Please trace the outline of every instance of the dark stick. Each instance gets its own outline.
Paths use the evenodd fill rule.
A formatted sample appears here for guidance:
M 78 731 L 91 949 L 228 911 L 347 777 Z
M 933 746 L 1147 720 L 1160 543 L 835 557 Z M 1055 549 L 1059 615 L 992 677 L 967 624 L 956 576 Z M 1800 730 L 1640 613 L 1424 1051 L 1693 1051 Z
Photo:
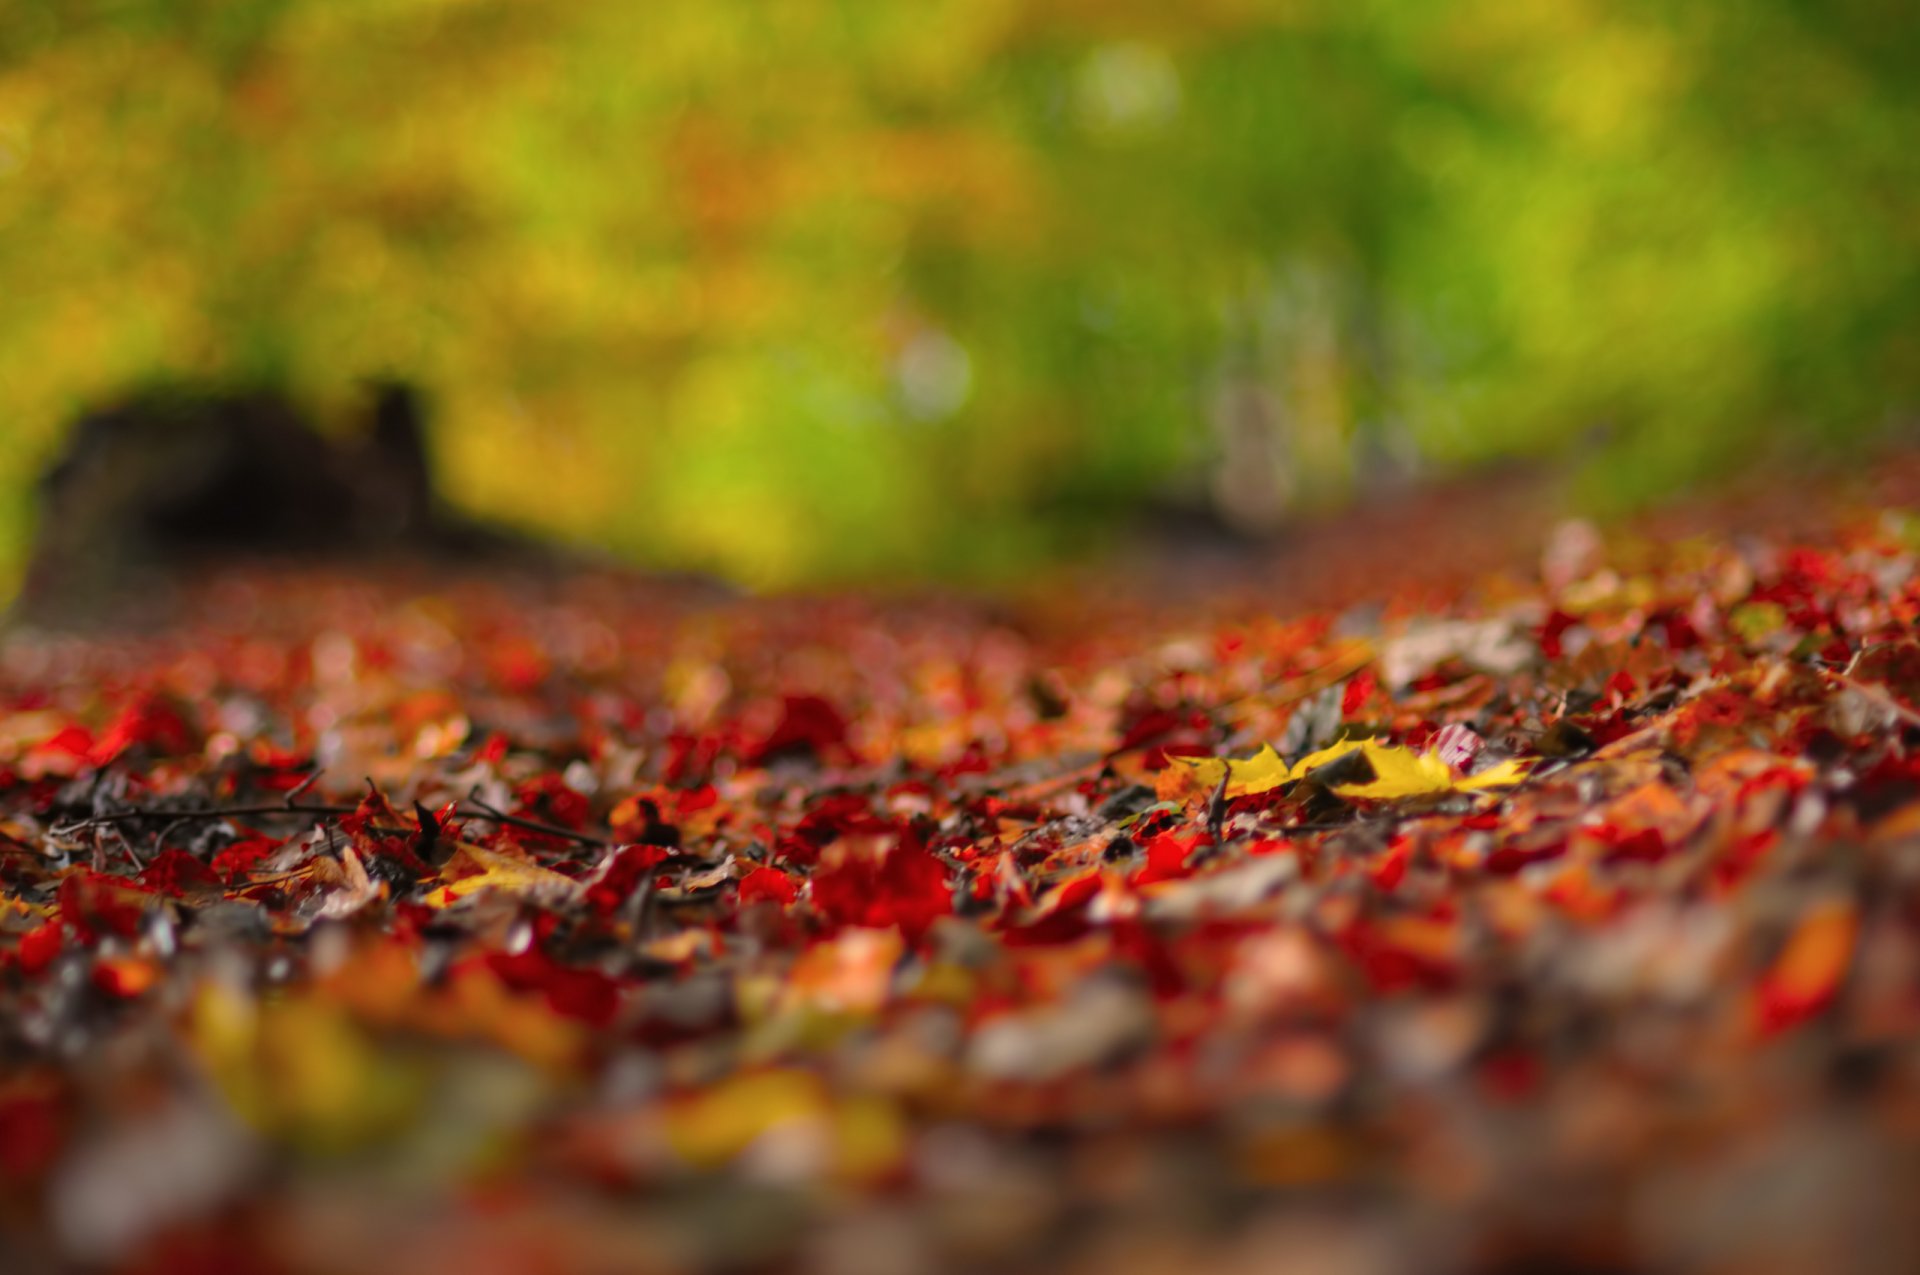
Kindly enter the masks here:
M 335 816 L 353 814 L 359 806 L 325 805 L 297 805 L 284 802 L 276 805 L 258 805 L 227 807 L 207 807 L 172 810 L 139 808 L 88 817 L 60 827 L 59 831 L 77 831 L 88 828 L 110 826 L 149 819 L 168 819 L 180 822 L 237 817 L 260 817 L 276 815 L 305 814 L 320 816 Z
M 298 797 L 308 790 L 320 777 L 323 772 L 320 768 L 315 768 L 295 787 L 286 794 L 285 803 L 288 808 L 293 808 Z
M 598 846 L 606 846 L 612 843 L 606 838 L 571 830 L 543 822 L 505 813 L 489 805 L 470 792 L 467 799 L 483 813 L 476 815 L 467 812 L 464 817 L 484 819 L 500 824 L 572 841 L 579 844 Z M 464 813 L 456 807 L 455 816 L 459 817 Z
M 168 819 L 174 824 L 195 821 L 245 817 L 262 818 L 272 816 L 307 815 L 325 818 L 353 814 L 360 806 L 328 805 L 288 804 L 193 808 L 181 810 L 158 810 L 136 809 L 94 816 L 52 829 L 56 834 L 65 835 L 92 828 L 108 827 L 149 819 Z M 583 845 L 604 846 L 612 844 L 608 838 L 568 829 L 499 811 L 475 799 L 472 808 L 457 805 L 453 817 L 494 823 L 567 840 Z

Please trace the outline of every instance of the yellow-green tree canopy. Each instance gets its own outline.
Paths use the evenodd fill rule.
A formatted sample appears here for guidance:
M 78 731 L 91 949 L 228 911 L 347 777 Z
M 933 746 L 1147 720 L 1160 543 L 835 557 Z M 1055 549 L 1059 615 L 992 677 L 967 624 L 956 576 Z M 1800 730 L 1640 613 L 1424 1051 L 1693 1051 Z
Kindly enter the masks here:
M 335 405 L 372 373 L 417 377 L 442 403 L 437 448 L 451 493 L 465 505 L 656 560 L 707 564 L 761 582 L 1016 562 L 1080 515 L 1217 475 L 1254 520 L 1275 502 L 1342 490 L 1377 454 L 1453 462 L 1606 436 L 1618 475 L 1681 475 L 1776 434 L 1858 437 L 1913 406 L 1920 387 L 1920 35 L 1894 0 L 1760 0 L 1736 6 L 1387 0 L 752 0 L 255 0 L 10 0 L 0 11 L 0 484 L 17 551 L 31 477 L 78 406 L 157 375 L 274 381 Z

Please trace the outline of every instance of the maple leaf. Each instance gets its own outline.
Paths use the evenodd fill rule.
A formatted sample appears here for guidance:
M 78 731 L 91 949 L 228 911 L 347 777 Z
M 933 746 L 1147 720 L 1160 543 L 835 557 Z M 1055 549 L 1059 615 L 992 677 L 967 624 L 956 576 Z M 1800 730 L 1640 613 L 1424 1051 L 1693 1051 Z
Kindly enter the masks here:
M 1230 798 L 1267 792 L 1289 782 L 1295 777 L 1286 763 L 1270 744 L 1264 744 L 1252 758 L 1228 759 L 1187 756 L 1169 754 L 1167 760 L 1183 769 L 1209 791 L 1218 788 L 1223 778 L 1226 782 L 1226 795 Z
M 1372 740 L 1344 741 L 1303 758 L 1292 768 L 1293 779 L 1308 778 L 1316 771 L 1357 753 L 1371 769 L 1372 777 L 1333 782 L 1329 787 L 1339 796 L 1383 800 L 1510 786 L 1520 783 L 1526 776 L 1526 763 L 1508 759 L 1473 775 L 1460 775 L 1433 752 L 1420 752 Z
M 1517 759 L 1504 761 L 1472 775 L 1459 774 L 1438 755 L 1367 739 L 1342 741 L 1308 755 L 1289 767 L 1270 744 L 1250 758 L 1239 759 L 1169 756 L 1169 760 L 1179 765 L 1210 791 L 1226 781 L 1225 794 L 1230 798 L 1258 794 L 1304 778 L 1351 756 L 1360 763 L 1350 771 L 1328 776 L 1327 787 L 1340 796 L 1383 800 L 1512 786 L 1525 779 L 1528 764 Z

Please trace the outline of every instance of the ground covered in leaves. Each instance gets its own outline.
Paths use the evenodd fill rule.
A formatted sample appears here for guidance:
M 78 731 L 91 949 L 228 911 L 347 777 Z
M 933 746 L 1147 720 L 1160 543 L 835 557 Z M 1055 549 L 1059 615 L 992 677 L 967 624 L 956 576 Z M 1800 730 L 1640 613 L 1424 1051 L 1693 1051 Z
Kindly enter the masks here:
M 851 599 L 713 600 L 606 576 L 551 582 L 239 572 L 205 583 L 175 623 L 94 637 L 17 629 L 0 644 L 0 1223 L 6 1269 L 346 1271 L 1336 1271 L 1356 1275 L 1495 1270 L 1912 1271 L 1920 1254 L 1920 789 L 1920 583 L 1911 525 L 1882 514 L 1824 538 L 1607 549 L 1583 526 L 1557 530 L 1532 575 L 1308 615 L 1261 594 L 1172 607 L 1086 595 L 1011 607 Z

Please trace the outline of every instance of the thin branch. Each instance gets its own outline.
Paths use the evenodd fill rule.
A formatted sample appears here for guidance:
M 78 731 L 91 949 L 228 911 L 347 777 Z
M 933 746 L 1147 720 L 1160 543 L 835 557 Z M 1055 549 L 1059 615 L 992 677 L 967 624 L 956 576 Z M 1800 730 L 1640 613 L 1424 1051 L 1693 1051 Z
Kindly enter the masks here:
M 559 826 L 503 812 L 482 801 L 474 792 L 470 792 L 467 799 L 482 812 L 476 815 L 457 806 L 453 817 L 475 818 L 571 841 L 579 844 L 603 847 L 612 844 L 608 838 L 564 828 Z
M 146 820 L 169 820 L 169 828 L 181 823 L 232 818 L 261 818 L 292 815 L 312 816 L 319 819 L 353 814 L 361 808 L 357 805 L 295 804 L 289 801 L 281 804 L 178 809 L 133 809 L 92 816 L 50 829 L 54 835 L 69 836 L 86 830 L 104 828 Z M 452 817 L 509 826 L 582 844 L 603 847 L 613 843 L 608 838 L 502 812 L 473 797 L 471 805 L 457 804 Z M 388 834 L 411 832 L 415 829 L 382 829 L 369 829 Z
M 146 863 L 141 857 L 130 839 L 118 829 L 113 830 L 115 836 L 121 844 L 131 862 L 137 871 L 144 871 Z
M 136 808 L 88 817 L 53 829 L 56 834 L 69 833 L 139 821 L 165 819 L 180 822 L 246 817 L 261 817 L 296 814 L 325 817 L 353 814 L 359 806 L 327 805 L 300 805 L 284 802 L 280 804 L 224 807 L 203 807 L 174 810 L 149 808 Z

